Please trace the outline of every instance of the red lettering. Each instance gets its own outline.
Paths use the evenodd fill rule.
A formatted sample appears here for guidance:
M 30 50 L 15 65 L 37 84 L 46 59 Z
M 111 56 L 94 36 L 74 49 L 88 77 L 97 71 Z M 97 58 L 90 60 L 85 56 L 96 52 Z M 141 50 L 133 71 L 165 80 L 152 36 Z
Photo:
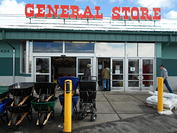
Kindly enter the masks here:
M 59 6 L 58 5 L 54 5 L 54 7 L 53 9 L 51 5 L 47 5 L 48 11 L 48 15 L 47 13 L 46 17 L 51 18 L 54 16 L 55 18 L 58 17 L 58 12 Z
M 70 6 L 71 11 L 72 9 L 72 15 L 71 13 L 70 18 L 75 18 L 79 17 L 79 8 L 80 7 L 76 6 L 72 5 L 74 6 Z
M 98 6 L 96 6 L 95 9 L 96 13 L 95 18 L 98 19 L 102 19 L 103 18 L 103 14 L 101 13 L 102 14 L 99 13 L 101 8 Z
M 160 12 L 161 12 L 160 8 L 153 8 L 154 13 L 153 20 L 160 20 L 161 18 Z
M 118 19 L 120 19 L 120 7 L 114 7 L 112 10 L 112 18 L 113 20 Z
M 91 11 L 89 6 L 88 5 L 85 9 L 84 14 L 83 13 L 82 18 L 94 18 L 94 16 Z
M 37 12 L 36 17 L 45 17 L 45 4 L 40 4 L 36 5 L 36 6 L 38 10 L 38 14 Z
M 69 6 L 67 5 L 61 5 L 60 7 L 62 10 L 62 12 L 60 16 L 62 18 L 68 18 L 69 17 L 69 13 L 67 11 L 69 10 Z
M 152 16 L 148 14 L 149 12 L 148 8 L 141 7 L 140 9 L 142 13 L 142 15 L 140 17 L 141 20 L 152 20 Z
M 86 6 L 86 7 L 83 13 L 80 13 L 80 9 L 79 6 L 74 5 L 68 6 L 70 5 L 53 5 L 55 6 L 50 5 L 38 4 L 37 5 L 31 4 L 26 4 L 25 7 L 25 13 L 26 17 L 30 17 L 43 18 L 43 17 L 50 18 L 62 18 L 67 19 L 65 18 L 78 19 L 76 18 L 83 19 L 94 19 L 92 18 L 99 19 L 103 19 L 104 14 L 102 13 L 101 12 L 101 7 L 99 6 L 95 6 L 94 8 L 94 12 L 93 14 L 89 6 Z M 131 20 L 129 19 L 136 20 L 160 20 L 161 18 L 161 9 L 159 8 L 153 8 L 152 11 L 147 8 L 143 7 L 113 7 L 112 10 L 112 20 L 121 20 L 119 19 L 127 20 Z M 35 14 L 35 9 L 38 12 L 36 13 Z
M 130 13 L 130 7 L 122 7 L 122 12 L 125 12 L 123 18 L 124 20 L 128 20 L 129 18 L 128 13 Z
M 26 4 L 25 7 L 25 13 L 26 17 L 34 17 L 34 4 Z
M 138 20 L 139 18 L 139 9 L 136 7 L 132 7 L 131 12 L 131 16 L 132 20 Z

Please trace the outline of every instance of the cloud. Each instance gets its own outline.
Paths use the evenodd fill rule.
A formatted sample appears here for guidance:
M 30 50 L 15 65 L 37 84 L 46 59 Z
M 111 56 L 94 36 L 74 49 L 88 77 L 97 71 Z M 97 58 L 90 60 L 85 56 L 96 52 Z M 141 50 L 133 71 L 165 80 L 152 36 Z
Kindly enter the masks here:
M 173 10 L 169 11 L 166 15 L 166 18 L 173 19 L 177 19 L 177 11 Z
M 23 2 L 18 3 L 17 0 L 2 0 L 0 3 L 0 23 L 1 27 L 3 25 L 7 25 L 12 24 L 12 25 L 25 23 L 29 21 L 25 16 L 25 10 L 24 12 L 25 8 L 24 10 L 25 6 L 25 3 Z
M 77 2 L 82 2 L 86 3 L 91 2 L 95 7 L 97 5 L 98 1 L 99 0 L 74 0 Z
M 174 3 L 177 1 L 175 0 L 137 0 L 137 3 L 144 7 L 161 7 L 162 9 L 162 7 L 166 8 L 170 8 L 176 5 Z
M 25 3 L 23 2 L 18 3 L 16 0 L 3 0 L 0 5 L 0 14 L 24 14 Z

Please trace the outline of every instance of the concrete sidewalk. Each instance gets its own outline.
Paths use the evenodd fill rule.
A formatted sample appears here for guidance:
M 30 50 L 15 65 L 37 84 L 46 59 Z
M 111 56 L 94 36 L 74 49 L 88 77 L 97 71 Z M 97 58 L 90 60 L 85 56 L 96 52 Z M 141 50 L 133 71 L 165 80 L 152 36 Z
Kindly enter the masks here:
M 130 92 L 132 93 L 114 92 L 103 92 L 99 91 L 98 93 L 97 91 L 97 103 L 96 101 L 97 109 L 97 118 L 95 122 L 91 122 L 89 117 L 81 121 L 77 120 L 73 121 L 73 132 L 97 132 L 97 129 L 104 130 L 108 132 L 109 129 L 112 133 L 112 125 L 114 125 L 113 127 L 115 128 L 120 125 L 126 125 L 125 127 L 123 126 L 122 127 L 126 133 L 129 130 L 128 126 L 132 127 L 131 125 L 126 123 L 138 123 L 137 128 L 141 126 L 141 121 L 146 123 L 143 123 L 142 124 L 147 124 L 148 128 L 151 128 L 151 126 L 146 122 L 149 122 L 150 125 L 152 121 L 151 120 L 154 116 L 159 116 L 161 119 L 161 116 L 157 115 L 155 109 L 146 106 L 145 104 L 145 100 L 149 95 L 146 93 L 136 93 Z M 25 120 L 20 128 L 15 129 L 11 129 L 5 124 L 1 122 L 0 123 L 0 132 L 3 133 L 12 133 L 16 132 L 23 133 L 31 133 L 29 132 L 37 133 L 41 133 L 43 132 L 48 133 L 52 132 L 55 133 L 62 132 L 63 127 L 62 129 L 63 124 L 61 121 L 60 113 L 61 111 L 61 106 L 59 102 L 57 102 L 57 104 L 55 108 L 55 117 L 54 119 L 49 121 L 45 127 L 41 129 L 35 126 L 36 119 L 35 121 L 35 116 L 34 115 L 34 120 L 32 121 Z M 172 117 L 172 122 L 173 120 L 174 122 L 174 117 Z M 147 121 L 143 121 L 146 117 Z M 156 118 L 158 122 L 158 117 L 156 117 Z M 134 124 L 133 128 L 136 128 Z M 103 127 L 109 127 L 105 129 Z M 169 122 L 170 120 L 171 118 L 169 118 Z M 118 132 L 118 130 L 116 131 L 114 132 Z M 126 130 L 127 127 L 127 131 Z
M 88 117 L 85 119 L 81 121 L 75 121 L 73 124 L 73 129 L 75 129 L 86 126 L 98 124 L 112 121 L 116 121 L 134 117 L 150 114 L 152 114 L 156 112 L 156 110 L 145 105 L 145 99 L 150 95 L 147 93 L 142 93 L 140 92 L 136 93 L 130 92 L 132 93 L 114 92 L 103 92 L 101 91 L 97 93 L 97 103 L 96 101 L 97 109 L 97 120 L 94 122 L 90 122 L 90 117 Z

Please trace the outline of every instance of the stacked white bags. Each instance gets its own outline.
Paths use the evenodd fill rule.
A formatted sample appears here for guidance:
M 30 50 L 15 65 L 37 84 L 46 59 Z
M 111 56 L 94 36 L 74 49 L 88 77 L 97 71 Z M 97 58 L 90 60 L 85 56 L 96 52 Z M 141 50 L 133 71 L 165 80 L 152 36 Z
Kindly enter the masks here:
M 177 107 L 177 94 L 169 93 L 164 92 L 163 98 L 164 104 L 164 108 L 167 109 L 171 109 L 169 110 L 176 109 Z M 153 106 L 157 106 L 158 98 L 158 92 L 156 91 L 154 92 L 150 91 L 152 92 L 148 92 L 153 96 L 151 96 L 146 99 L 146 103 L 149 105 Z

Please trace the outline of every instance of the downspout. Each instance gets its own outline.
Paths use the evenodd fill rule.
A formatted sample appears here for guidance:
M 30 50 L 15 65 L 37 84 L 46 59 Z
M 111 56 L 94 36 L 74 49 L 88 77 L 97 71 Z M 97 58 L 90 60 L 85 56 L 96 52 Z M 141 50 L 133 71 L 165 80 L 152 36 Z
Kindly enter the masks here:
M 9 46 L 13 49 L 13 85 L 15 82 L 15 66 L 16 62 L 15 64 L 15 58 L 16 50 L 14 46 L 13 46 L 8 42 L 7 42 Z

